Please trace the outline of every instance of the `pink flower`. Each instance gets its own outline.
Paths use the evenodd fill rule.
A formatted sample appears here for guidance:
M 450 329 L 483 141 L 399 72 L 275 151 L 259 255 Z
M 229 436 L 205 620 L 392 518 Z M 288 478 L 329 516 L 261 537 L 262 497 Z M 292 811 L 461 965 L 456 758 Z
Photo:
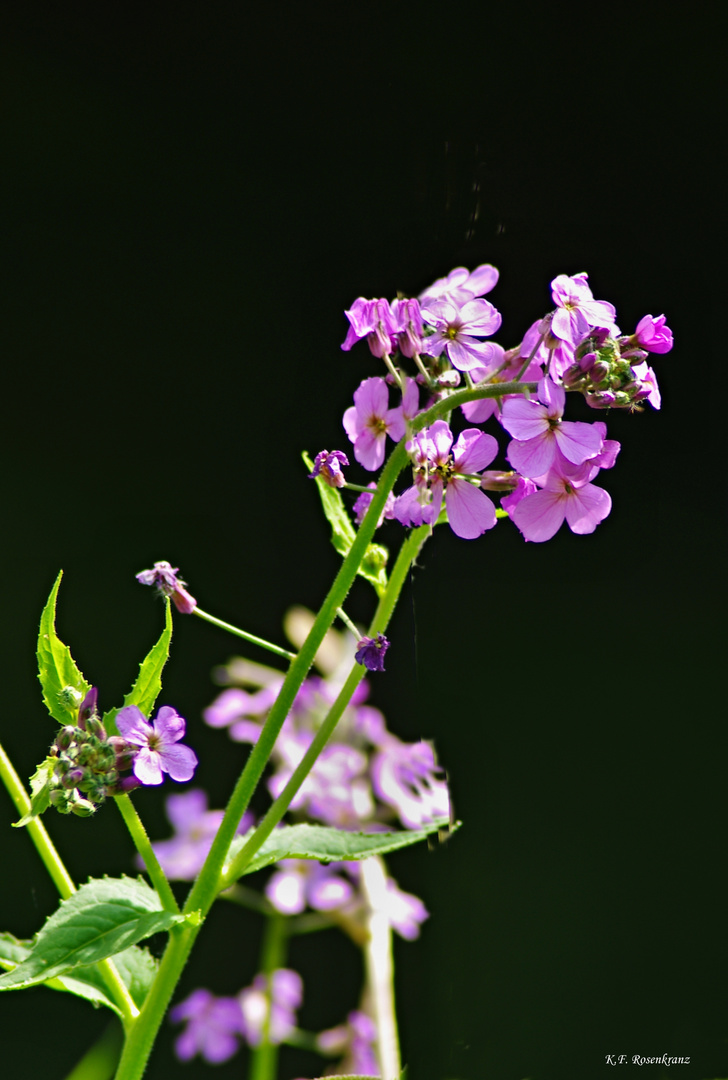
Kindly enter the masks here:
M 479 473 L 492 461 L 498 450 L 497 442 L 493 437 L 473 428 L 464 430 L 453 447 L 453 437 L 449 426 L 445 421 L 439 420 L 416 436 L 408 446 L 413 459 L 415 484 L 395 500 L 394 514 L 398 521 L 406 525 L 434 524 L 437 520 L 444 496 L 449 522 L 456 535 L 468 539 L 475 538 L 496 524 L 495 509 L 490 499 L 464 477 Z
M 598 524 L 609 515 L 612 503 L 608 492 L 588 482 L 598 473 L 598 468 L 588 462 L 569 475 L 553 470 L 539 480 L 543 488 L 521 499 L 508 513 L 527 541 L 541 542 L 551 539 L 566 520 L 572 532 L 586 534 L 593 532 Z
M 481 299 L 470 299 L 460 306 L 447 300 L 434 303 L 424 312 L 426 320 L 435 327 L 435 333 L 425 341 L 424 347 L 427 354 L 438 358 L 444 350 L 453 366 L 462 371 L 469 371 L 475 368 L 489 365 L 493 358 L 493 345 L 476 339 L 496 333 L 501 324 L 501 315 L 488 301 Z
M 553 300 L 557 307 L 551 323 L 551 333 L 556 337 L 574 345 L 593 327 L 599 326 L 613 329 L 616 312 L 612 304 L 602 301 L 595 301 L 587 282 L 588 276 L 584 271 L 570 277 L 564 274 L 558 275 L 551 283 Z
M 402 413 L 402 407 L 389 410 L 389 391 L 384 378 L 373 377 L 363 380 L 354 394 L 354 405 L 344 412 L 343 425 L 350 440 L 354 445 L 354 454 L 357 461 L 370 471 L 375 471 L 381 466 L 384 460 L 386 438 L 388 434 L 394 441 L 399 441 L 405 433 L 405 424 Z
M 492 290 L 498 282 L 499 274 L 497 269 L 489 264 L 482 264 L 470 273 L 465 267 L 454 268 L 445 278 L 438 279 L 421 293 L 419 298 L 423 309 L 428 308 L 439 301 L 446 300 L 458 305 L 477 297 L 481 297 Z
M 644 350 L 659 354 L 665 354 L 673 348 L 673 335 L 671 329 L 666 326 L 666 318 L 663 314 L 654 318 L 650 315 L 645 315 L 638 323 L 633 337 Z
M 370 300 L 360 297 L 355 301 L 350 310 L 344 311 L 351 325 L 341 349 L 348 352 L 356 342 L 366 337 L 371 353 L 380 358 L 393 352 L 396 346 L 395 337 L 397 330 L 387 299 Z
M 535 478 L 544 474 L 560 461 L 560 455 L 576 466 L 599 453 L 603 439 L 596 426 L 580 422 L 562 421 L 566 392 L 546 377 L 539 382 L 539 401 L 514 396 L 503 403 L 501 423 L 515 440 L 509 444 L 507 455 L 509 462 L 523 476 Z

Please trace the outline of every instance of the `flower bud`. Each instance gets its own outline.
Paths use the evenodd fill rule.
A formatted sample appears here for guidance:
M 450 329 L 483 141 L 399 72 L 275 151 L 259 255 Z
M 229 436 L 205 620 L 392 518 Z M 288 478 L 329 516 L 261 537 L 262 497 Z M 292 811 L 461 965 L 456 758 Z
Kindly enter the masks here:
M 82 693 L 72 686 L 67 685 L 60 690 L 57 695 L 60 704 L 66 708 L 70 709 L 74 709 L 78 708 L 83 698 Z
M 75 739 L 76 733 L 76 728 L 71 725 L 65 725 L 58 733 L 54 744 L 56 749 L 60 752 L 68 750 L 71 746 Z
M 67 790 L 71 790 L 76 787 L 86 779 L 87 775 L 86 770 L 76 767 L 66 772 L 61 781 L 63 787 Z

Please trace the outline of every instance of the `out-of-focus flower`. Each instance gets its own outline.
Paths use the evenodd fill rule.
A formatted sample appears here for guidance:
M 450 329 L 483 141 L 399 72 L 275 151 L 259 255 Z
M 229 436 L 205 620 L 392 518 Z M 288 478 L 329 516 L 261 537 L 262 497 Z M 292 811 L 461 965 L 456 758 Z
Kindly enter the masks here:
M 162 783 L 164 771 L 175 780 L 181 782 L 191 779 L 198 762 L 196 755 L 189 747 L 178 745 L 185 733 L 186 723 L 173 708 L 163 705 L 151 725 L 135 704 L 120 710 L 116 717 L 117 728 L 128 746 L 138 748 L 134 758 L 133 767 L 134 775 L 145 785 L 157 785 Z
M 336 1055 L 344 1055 L 336 1070 L 339 1073 L 363 1075 L 374 1077 L 379 1075 L 379 1068 L 374 1050 L 376 1039 L 376 1026 L 367 1014 L 359 1010 L 355 1010 L 349 1013 L 345 1023 L 321 1032 L 317 1037 L 317 1046 L 322 1054 L 329 1056 Z
M 166 802 L 166 814 L 175 831 L 175 835 L 171 839 L 153 842 L 153 849 L 167 877 L 174 880 L 194 880 L 202 867 L 224 815 L 224 810 L 209 810 L 207 794 L 198 788 L 186 792 L 169 796 Z M 236 832 L 243 835 L 254 823 L 251 812 L 246 812 Z M 143 869 L 143 861 L 138 856 L 137 863 Z
M 449 816 L 450 804 L 447 783 L 437 775 L 437 765 L 432 747 L 424 741 L 411 744 L 403 743 L 393 736 L 389 736 L 374 757 L 372 764 L 372 781 L 375 793 L 381 800 L 395 809 L 402 822 L 407 828 L 416 829 L 430 823 L 436 819 Z
M 217 997 L 207 990 L 200 988 L 171 1010 L 169 1016 L 172 1023 L 187 1021 L 187 1026 L 175 1043 L 175 1052 L 181 1061 L 190 1061 L 198 1052 L 209 1064 L 219 1064 L 231 1058 L 238 1050 L 241 1038 L 245 1032 L 241 1004 L 236 997 Z
M 354 895 L 352 884 L 337 872 L 344 867 L 339 863 L 320 864 L 311 860 L 281 860 L 266 885 L 265 892 L 269 900 L 278 911 L 287 915 L 300 914 L 307 906 L 321 912 L 337 910 L 350 903 Z
M 273 972 L 271 978 L 269 1036 L 269 1041 L 275 1045 L 284 1041 L 296 1027 L 295 1011 L 302 1002 L 303 990 L 301 976 L 293 970 L 281 968 Z M 269 1007 L 267 989 L 267 977 L 263 974 L 257 974 L 250 986 L 239 993 L 238 998 L 243 1017 L 243 1024 L 245 1039 L 251 1047 L 256 1047 L 261 1043 Z

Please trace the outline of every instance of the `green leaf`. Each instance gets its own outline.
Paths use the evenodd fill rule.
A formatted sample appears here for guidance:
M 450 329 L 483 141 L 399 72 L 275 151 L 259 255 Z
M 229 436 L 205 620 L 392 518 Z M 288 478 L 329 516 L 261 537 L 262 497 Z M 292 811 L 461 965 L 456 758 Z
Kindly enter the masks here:
M 330 827 L 301 824 L 277 829 L 270 835 L 245 869 L 242 876 L 284 859 L 291 858 L 316 860 L 324 863 L 338 861 L 353 861 L 365 859 L 374 855 L 383 855 L 419 842 L 450 823 L 448 819 L 442 818 L 421 829 L 387 833 L 370 833 L 350 832 Z M 226 863 L 226 869 L 249 838 L 250 834 L 233 840 Z M 460 827 L 458 822 L 453 828 Z
M 50 916 L 37 936 L 30 953 L 16 968 L 0 977 L 0 990 L 17 989 L 38 984 L 72 971 L 77 976 L 77 969 L 114 955 L 156 932 L 169 930 L 174 924 L 184 921 L 184 916 L 172 914 L 163 910 L 157 893 L 140 879 L 119 878 L 92 879 L 67 900 L 62 901 L 56 912 Z
M 158 968 L 158 961 L 145 949 L 133 946 L 114 956 L 114 962 L 137 1007 L 142 1007 Z M 121 1011 L 110 996 L 103 977 L 95 966 L 74 968 L 73 975 L 60 976 L 46 981 L 45 985 L 52 989 L 71 993 L 90 1001 L 96 1007 L 102 1005 L 121 1015 Z M 0 966 L 6 968 L 19 965 L 31 955 L 33 941 L 19 941 L 11 933 L 0 934 Z
M 63 572 L 60 571 L 41 616 L 37 653 L 40 679 L 45 703 L 52 717 L 62 724 L 75 724 L 77 720 L 78 706 L 91 687 L 74 662 L 69 649 L 56 635 L 55 622 L 56 600 Z
M 356 536 L 356 532 L 344 504 L 339 489 L 329 486 L 320 475 L 315 478 L 324 513 L 331 526 L 332 532 L 331 540 L 336 551 L 344 557 L 348 554 Z M 385 568 L 388 557 L 388 551 L 384 546 L 377 544 L 369 544 L 357 573 L 373 585 L 378 596 L 382 596 L 387 586 L 387 577 Z M 301 456 L 310 473 L 313 469 L 313 463 L 305 451 Z
M 170 599 L 165 597 L 166 607 L 165 628 L 156 644 L 152 648 L 140 665 L 139 674 L 130 692 L 125 696 L 123 706 L 136 705 L 145 717 L 149 718 L 161 689 L 161 672 L 168 659 L 173 626 Z M 115 717 L 121 709 L 115 708 L 106 713 L 102 719 L 107 731 L 115 728 Z
M 31 809 L 17 822 L 13 823 L 13 827 L 21 827 L 26 825 L 45 811 L 50 806 L 50 780 L 57 762 L 56 758 L 49 757 L 38 766 L 35 774 L 30 778 L 31 792 Z

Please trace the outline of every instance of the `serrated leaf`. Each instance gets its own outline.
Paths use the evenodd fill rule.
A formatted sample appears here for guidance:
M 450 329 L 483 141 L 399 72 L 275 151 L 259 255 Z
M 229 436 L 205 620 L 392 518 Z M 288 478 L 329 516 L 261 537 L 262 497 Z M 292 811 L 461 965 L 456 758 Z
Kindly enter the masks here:
M 166 605 L 165 628 L 160 637 L 140 665 L 139 674 L 130 692 L 125 696 L 123 706 L 136 705 L 145 717 L 149 718 L 161 689 L 161 672 L 168 659 L 173 628 L 170 599 L 165 597 Z M 115 708 L 106 713 L 102 719 L 107 732 L 115 730 L 115 717 L 121 709 Z
M 74 662 L 69 649 L 56 635 L 55 626 L 55 617 L 57 596 L 63 572 L 60 571 L 41 616 L 37 651 L 39 670 L 39 678 L 42 688 L 44 701 L 52 717 L 62 724 L 76 724 L 78 703 L 63 700 L 59 695 L 66 687 L 70 687 L 81 695 L 79 702 L 89 690 L 90 686 Z
M 350 832 L 330 827 L 301 824 L 276 829 L 267 839 L 243 872 L 243 876 L 276 862 L 290 858 L 315 860 L 324 863 L 338 861 L 357 861 L 376 855 L 383 855 L 419 842 L 451 823 L 445 818 L 441 818 L 422 829 L 384 833 L 370 833 Z M 247 840 L 249 836 L 235 837 L 226 862 L 226 871 Z M 460 827 L 458 822 L 453 828 Z
M 114 962 L 120 975 L 137 1007 L 142 1007 L 158 968 L 158 961 L 145 949 L 133 946 L 114 956 Z M 95 966 L 74 968 L 73 975 L 58 976 L 43 984 L 52 989 L 71 993 L 90 1001 L 95 1007 L 102 1005 L 121 1015 L 121 1011 L 109 995 L 103 976 Z M 8 933 L 0 934 L 0 966 L 19 965 L 31 955 L 33 941 L 22 941 Z
M 332 533 L 331 540 L 336 551 L 344 558 L 348 553 L 357 535 L 341 496 L 339 489 L 332 487 L 319 475 L 315 478 L 324 513 L 331 527 Z M 387 586 L 387 577 L 384 565 L 388 557 L 388 550 L 381 545 L 370 543 L 357 573 L 373 585 L 378 596 L 382 595 Z M 310 473 L 313 469 L 313 463 L 305 451 L 301 456 Z
M 13 823 L 13 827 L 20 827 L 24 826 L 44 812 L 50 806 L 50 794 L 51 788 L 50 781 L 57 759 L 49 757 L 38 766 L 35 774 L 30 778 L 31 792 L 31 808 L 18 822 Z
M 184 921 L 184 917 L 162 910 L 158 894 L 141 879 L 92 879 L 61 904 L 54 914 L 49 917 L 36 938 L 29 956 L 13 970 L 0 977 L 0 991 L 35 985 L 72 971 L 77 977 L 77 969 L 114 955 L 156 932 L 169 930 L 174 924 Z

